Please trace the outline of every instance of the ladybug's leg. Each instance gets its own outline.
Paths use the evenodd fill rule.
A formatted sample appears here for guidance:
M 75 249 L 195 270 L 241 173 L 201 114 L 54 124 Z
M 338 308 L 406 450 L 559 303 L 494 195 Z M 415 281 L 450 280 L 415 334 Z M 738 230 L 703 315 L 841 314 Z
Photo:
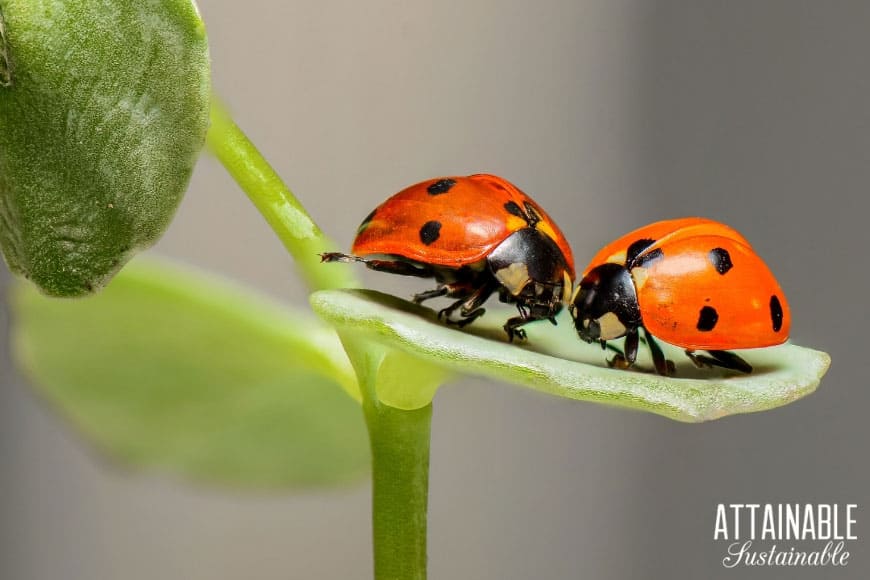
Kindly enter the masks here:
M 711 356 L 697 355 L 687 350 L 687 355 L 699 368 L 716 366 L 745 373 L 751 373 L 753 369 L 752 366 L 736 354 L 727 351 L 715 350 L 710 350 L 706 352 Z
M 609 350 L 620 355 L 623 355 L 623 350 L 616 346 L 603 340 L 600 340 L 599 343 L 603 351 Z
M 419 264 L 416 265 L 409 262 L 398 260 L 393 261 L 389 260 L 381 260 L 361 258 L 357 256 L 334 252 L 320 254 L 322 262 L 343 262 L 345 263 L 356 262 L 364 263 L 369 269 L 400 275 L 428 278 L 434 276 L 433 268 Z
M 508 320 L 503 327 L 508 336 L 508 340 L 512 343 L 515 338 L 519 340 L 524 340 L 528 337 L 526 331 L 519 327 L 525 324 L 533 321 L 534 319 L 525 318 L 521 317 L 513 317 Z
M 616 354 L 612 359 L 608 360 L 608 366 L 612 368 L 627 369 L 633 365 L 637 356 L 639 341 L 639 337 L 637 329 L 632 329 L 627 332 L 624 344 L 624 353 Z
M 513 342 L 514 338 L 521 340 L 525 340 L 527 337 L 526 331 L 520 327 L 525 324 L 536 320 L 539 318 L 532 318 L 529 309 L 521 303 L 517 303 L 516 305 L 520 316 L 510 318 L 503 327 L 508 336 L 509 341 Z
M 686 356 L 690 359 L 697 368 L 712 368 L 712 359 L 709 358 L 702 355 L 696 355 L 694 351 L 686 348 L 685 352 Z
M 443 319 L 449 324 L 453 324 L 462 327 L 472 322 L 485 313 L 485 309 L 480 307 L 491 295 L 495 290 L 495 286 L 491 284 L 483 284 L 475 290 L 470 296 L 457 301 L 446 308 L 442 309 L 438 314 L 439 319 Z M 461 320 L 453 320 L 449 317 L 459 308 Z
M 518 300 L 516 306 L 520 316 L 511 318 L 505 323 L 504 328 L 511 343 L 515 337 L 520 340 L 526 340 L 526 331 L 520 327 L 526 324 L 540 320 L 547 320 L 554 325 L 558 325 L 554 315 L 561 309 L 561 305 L 547 304 L 534 304 L 530 305 Z M 502 302 L 510 302 L 516 299 L 508 295 L 507 299 L 502 299 Z
M 743 359 L 737 355 L 729 351 L 709 350 L 708 352 L 717 362 L 715 364 L 724 368 L 735 370 L 749 374 L 753 371 L 753 367 Z
M 666 359 L 661 348 L 648 331 L 644 329 L 645 338 L 651 354 L 656 372 L 661 375 L 666 376 L 673 376 L 675 373 L 675 367 L 673 361 Z
M 444 296 L 462 299 L 457 303 L 458 307 L 478 289 L 468 282 L 457 282 L 445 283 L 441 282 L 435 289 L 416 294 L 413 298 L 414 303 L 419 304 L 426 300 L 433 298 Z
M 446 285 L 439 285 L 438 287 L 432 290 L 427 291 L 419 293 L 414 295 L 413 300 L 414 304 L 419 304 L 427 300 L 449 294 L 450 288 Z

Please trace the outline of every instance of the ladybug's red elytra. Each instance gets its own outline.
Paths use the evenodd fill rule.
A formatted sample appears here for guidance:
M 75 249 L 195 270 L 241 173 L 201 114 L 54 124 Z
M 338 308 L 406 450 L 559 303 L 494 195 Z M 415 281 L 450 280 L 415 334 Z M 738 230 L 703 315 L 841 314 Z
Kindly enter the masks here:
M 555 324 L 555 316 L 570 296 L 575 273 L 572 252 L 563 234 L 538 204 L 508 181 L 495 175 L 478 174 L 465 177 L 441 177 L 415 184 L 392 196 L 374 210 L 361 224 L 352 247 L 352 254 L 326 253 L 321 255 L 323 261 L 362 262 L 370 269 L 404 275 L 436 279 L 437 288 L 415 295 L 416 304 L 440 296 L 455 298 L 455 302 L 440 311 L 438 315 L 449 323 L 464 326 L 484 314 L 483 304 L 496 291 L 502 302 L 515 304 L 520 316 L 510 318 L 504 326 L 509 339 L 526 337 L 522 325 L 545 318 Z
M 666 360 L 654 337 L 683 348 L 697 366 L 717 366 L 747 373 L 752 371 L 751 365 L 729 350 L 764 347 L 782 343 L 788 338 L 791 320 L 789 306 L 776 279 L 745 238 L 727 225 L 704 218 L 690 217 L 653 223 L 625 235 L 601 249 L 586 269 L 569 306 L 579 337 L 588 342 L 599 341 L 604 347 L 607 341 L 625 336 L 624 354 L 617 354 L 608 364 L 620 368 L 628 368 L 634 363 L 638 348 L 638 329 L 643 328 L 656 370 L 660 375 L 674 374 L 673 362 Z M 698 349 L 707 351 L 706 355 L 695 354 Z

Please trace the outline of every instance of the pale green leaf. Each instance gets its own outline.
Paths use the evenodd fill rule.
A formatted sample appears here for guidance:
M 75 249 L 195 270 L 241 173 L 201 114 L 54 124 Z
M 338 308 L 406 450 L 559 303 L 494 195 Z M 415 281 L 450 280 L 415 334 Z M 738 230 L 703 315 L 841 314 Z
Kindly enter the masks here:
M 71 297 L 95 292 L 137 251 L 150 245 L 164 232 L 185 190 L 207 132 L 210 80 L 206 32 L 193 0 L 0 0 L 0 201 L 0 246 L 11 269 L 31 279 L 46 294 Z
M 128 466 L 155 468 L 221 484 L 262 487 L 312 486 L 350 481 L 367 472 L 368 442 L 360 406 L 346 391 L 358 396 L 353 372 L 334 331 L 312 317 L 291 312 L 259 297 L 180 270 L 140 259 L 126 267 L 101 294 L 84 299 L 60 300 L 43 297 L 28 285 L 19 284 L 14 293 L 14 337 L 18 359 L 38 391 L 94 443 Z
M 695 369 L 680 350 L 663 344 L 667 356 L 677 364 L 678 379 L 654 375 L 645 352 L 639 357 L 638 370 L 626 371 L 607 368 L 604 360 L 612 354 L 578 340 L 568 316 L 563 312 L 556 327 L 544 321 L 527 326 L 528 340 L 520 345 L 507 343 L 501 326 L 510 314 L 489 306 L 486 316 L 461 330 L 448 327 L 437 321 L 432 310 L 378 292 L 363 290 L 328 290 L 312 294 L 311 303 L 319 315 L 345 332 L 376 341 L 427 363 L 440 365 L 451 371 L 484 375 L 568 398 L 597 402 L 656 413 L 680 421 L 695 422 L 709 420 L 732 414 L 765 410 L 789 403 L 812 392 L 828 368 L 830 359 L 825 353 L 789 344 L 739 353 L 756 368 L 751 375 L 742 375 L 719 370 Z M 412 362 L 405 365 L 402 408 L 420 408 L 431 402 L 432 388 L 418 389 Z M 393 383 L 391 399 L 398 399 L 395 390 L 401 387 Z

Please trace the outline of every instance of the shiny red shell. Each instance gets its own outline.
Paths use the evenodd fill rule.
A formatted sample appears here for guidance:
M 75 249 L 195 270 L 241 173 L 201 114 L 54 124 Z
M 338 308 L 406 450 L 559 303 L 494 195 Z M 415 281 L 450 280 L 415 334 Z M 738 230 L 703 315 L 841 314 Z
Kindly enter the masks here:
M 687 349 L 724 350 L 761 347 L 780 344 L 788 338 L 791 320 L 790 310 L 781 287 L 769 269 L 742 235 L 726 225 L 709 219 L 693 217 L 657 222 L 638 229 L 605 246 L 595 257 L 587 270 L 607 262 L 625 264 L 629 247 L 639 240 L 653 240 L 632 261 L 636 265 L 630 269 L 635 286 L 644 327 L 653 335 L 665 341 Z
M 517 187 L 500 177 L 486 174 L 477 174 L 465 177 L 444 177 L 427 180 L 411 186 L 395 194 L 375 209 L 360 226 L 352 248 L 353 253 L 360 256 L 381 255 L 396 256 L 410 261 L 451 268 L 458 268 L 480 262 L 511 234 L 528 226 L 526 220 L 507 209 L 511 203 L 520 208 L 530 205 L 541 219 L 535 227 L 552 239 L 561 251 L 572 277 L 574 276 L 573 255 L 564 235 L 541 207 Z

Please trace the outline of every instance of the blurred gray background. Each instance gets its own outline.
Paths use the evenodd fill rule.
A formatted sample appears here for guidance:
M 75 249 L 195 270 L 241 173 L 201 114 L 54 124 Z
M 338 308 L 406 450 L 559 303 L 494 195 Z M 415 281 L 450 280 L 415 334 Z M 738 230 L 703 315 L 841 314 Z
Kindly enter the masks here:
M 431 176 L 488 171 L 505 176 L 536 197 L 566 232 L 581 268 L 596 249 L 619 234 L 659 218 L 701 214 L 726 221 L 744 233 L 776 273 L 792 304 L 795 342 L 830 351 L 834 364 L 816 395 L 780 410 L 688 426 L 654 416 L 565 401 L 474 378 L 443 390 L 435 400 L 430 501 L 430 578 L 438 579 L 868 578 L 870 557 L 866 539 L 870 493 L 867 349 L 867 220 L 870 177 L 870 3 L 857 1 L 548 1 L 300 2 L 203 0 L 200 5 L 210 32 L 215 84 L 239 121 L 327 232 L 348 248 L 357 223 L 379 202 L 402 187 Z M 13 580 L 369 578 L 370 574 L 369 488 L 296 496 L 243 496 L 194 487 L 165 478 L 125 474 L 107 466 L 27 391 L 4 357 L 0 410 L 0 578 Z M 216 161 L 203 157 L 174 224 L 156 250 L 257 286 L 286 301 L 304 305 L 306 298 L 279 243 Z M 842 569 L 721 569 L 724 544 L 712 540 L 715 505 L 720 502 L 861 503 L 850 565 Z M 369 275 L 369 285 L 392 289 L 390 276 Z

